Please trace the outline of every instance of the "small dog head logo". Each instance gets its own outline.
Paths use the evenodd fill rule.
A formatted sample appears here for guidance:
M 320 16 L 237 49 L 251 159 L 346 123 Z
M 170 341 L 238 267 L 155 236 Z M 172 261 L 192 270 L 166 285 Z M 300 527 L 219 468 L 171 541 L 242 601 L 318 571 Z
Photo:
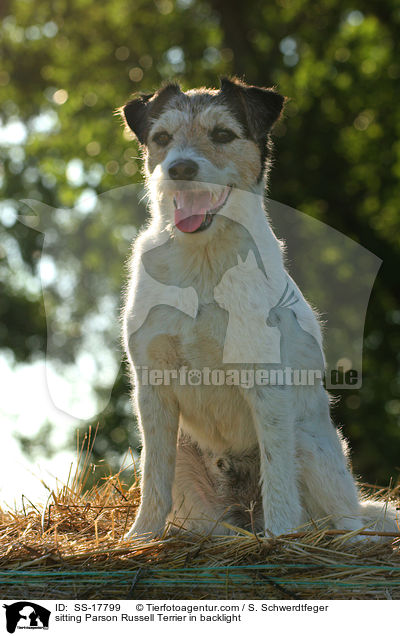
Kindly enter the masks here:
M 9 605 L 5 604 L 3 606 L 6 611 L 6 624 L 7 632 L 13 634 L 17 628 L 30 629 L 48 629 L 49 621 L 51 612 L 47 609 L 35 603 L 26 601 L 20 601 Z

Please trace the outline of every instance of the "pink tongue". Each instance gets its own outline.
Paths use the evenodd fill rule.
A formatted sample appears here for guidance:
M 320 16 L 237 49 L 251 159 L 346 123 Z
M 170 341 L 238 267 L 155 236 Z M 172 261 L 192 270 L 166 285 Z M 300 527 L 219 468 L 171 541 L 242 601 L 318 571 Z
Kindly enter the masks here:
M 175 225 L 180 231 L 189 233 L 197 230 L 205 219 L 207 211 L 212 208 L 212 203 L 211 194 L 207 192 L 190 191 L 185 190 L 177 193 L 175 199 L 176 203 L 175 216 Z

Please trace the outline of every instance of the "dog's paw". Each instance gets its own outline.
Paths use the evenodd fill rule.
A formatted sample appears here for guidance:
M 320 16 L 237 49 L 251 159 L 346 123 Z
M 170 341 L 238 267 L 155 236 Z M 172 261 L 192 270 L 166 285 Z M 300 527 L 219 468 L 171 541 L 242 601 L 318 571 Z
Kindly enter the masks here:
M 373 546 L 374 545 L 384 543 L 389 543 L 393 541 L 395 537 L 378 534 L 362 534 L 360 530 L 359 532 L 351 535 L 340 535 L 334 539 L 335 541 L 344 545 L 357 545 L 361 547 L 363 546 L 367 547 L 369 545 Z
M 156 533 L 141 530 L 137 530 L 133 527 L 123 536 L 123 540 L 139 539 L 146 540 L 150 540 L 156 537 Z
M 123 539 L 126 540 L 135 539 L 139 539 L 147 541 L 158 538 L 162 534 L 164 530 L 164 525 L 157 525 L 149 523 L 142 522 L 141 520 L 136 520 L 128 532 L 124 535 Z

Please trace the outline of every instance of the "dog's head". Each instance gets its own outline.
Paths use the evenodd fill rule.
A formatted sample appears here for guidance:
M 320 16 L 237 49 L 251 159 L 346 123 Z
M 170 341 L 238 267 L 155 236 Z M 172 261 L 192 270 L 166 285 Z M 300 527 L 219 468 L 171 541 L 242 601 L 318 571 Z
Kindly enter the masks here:
M 144 149 L 146 175 L 152 197 L 162 216 L 177 233 L 190 234 L 203 232 L 213 225 L 218 212 L 237 191 L 260 192 L 264 186 L 264 178 L 269 167 L 271 146 L 269 134 L 283 107 L 284 98 L 272 89 L 249 86 L 237 80 L 222 79 L 220 89 L 199 89 L 182 92 L 178 84 L 168 84 L 154 94 L 138 96 L 120 109 L 126 124 L 134 133 Z

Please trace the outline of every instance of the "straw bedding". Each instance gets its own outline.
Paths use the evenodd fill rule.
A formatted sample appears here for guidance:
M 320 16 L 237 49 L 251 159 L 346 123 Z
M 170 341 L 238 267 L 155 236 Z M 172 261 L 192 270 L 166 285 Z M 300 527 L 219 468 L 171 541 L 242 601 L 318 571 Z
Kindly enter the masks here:
M 101 484 L 87 490 L 86 483 L 93 469 L 89 462 L 90 448 L 81 447 L 76 471 L 57 492 L 51 492 L 46 506 L 36 506 L 23 497 L 22 510 L 0 511 L 0 597 L 7 599 L 230 599 L 400 599 L 400 527 L 398 536 L 386 537 L 384 542 L 366 541 L 355 542 L 352 534 L 318 529 L 316 524 L 301 528 L 295 535 L 276 538 L 264 538 L 238 528 L 237 536 L 211 537 L 182 533 L 152 541 L 120 540 L 133 521 L 139 501 L 139 488 L 137 483 L 129 489 L 123 482 L 121 473 L 107 477 Z M 400 487 L 373 492 L 375 497 L 400 501 Z

